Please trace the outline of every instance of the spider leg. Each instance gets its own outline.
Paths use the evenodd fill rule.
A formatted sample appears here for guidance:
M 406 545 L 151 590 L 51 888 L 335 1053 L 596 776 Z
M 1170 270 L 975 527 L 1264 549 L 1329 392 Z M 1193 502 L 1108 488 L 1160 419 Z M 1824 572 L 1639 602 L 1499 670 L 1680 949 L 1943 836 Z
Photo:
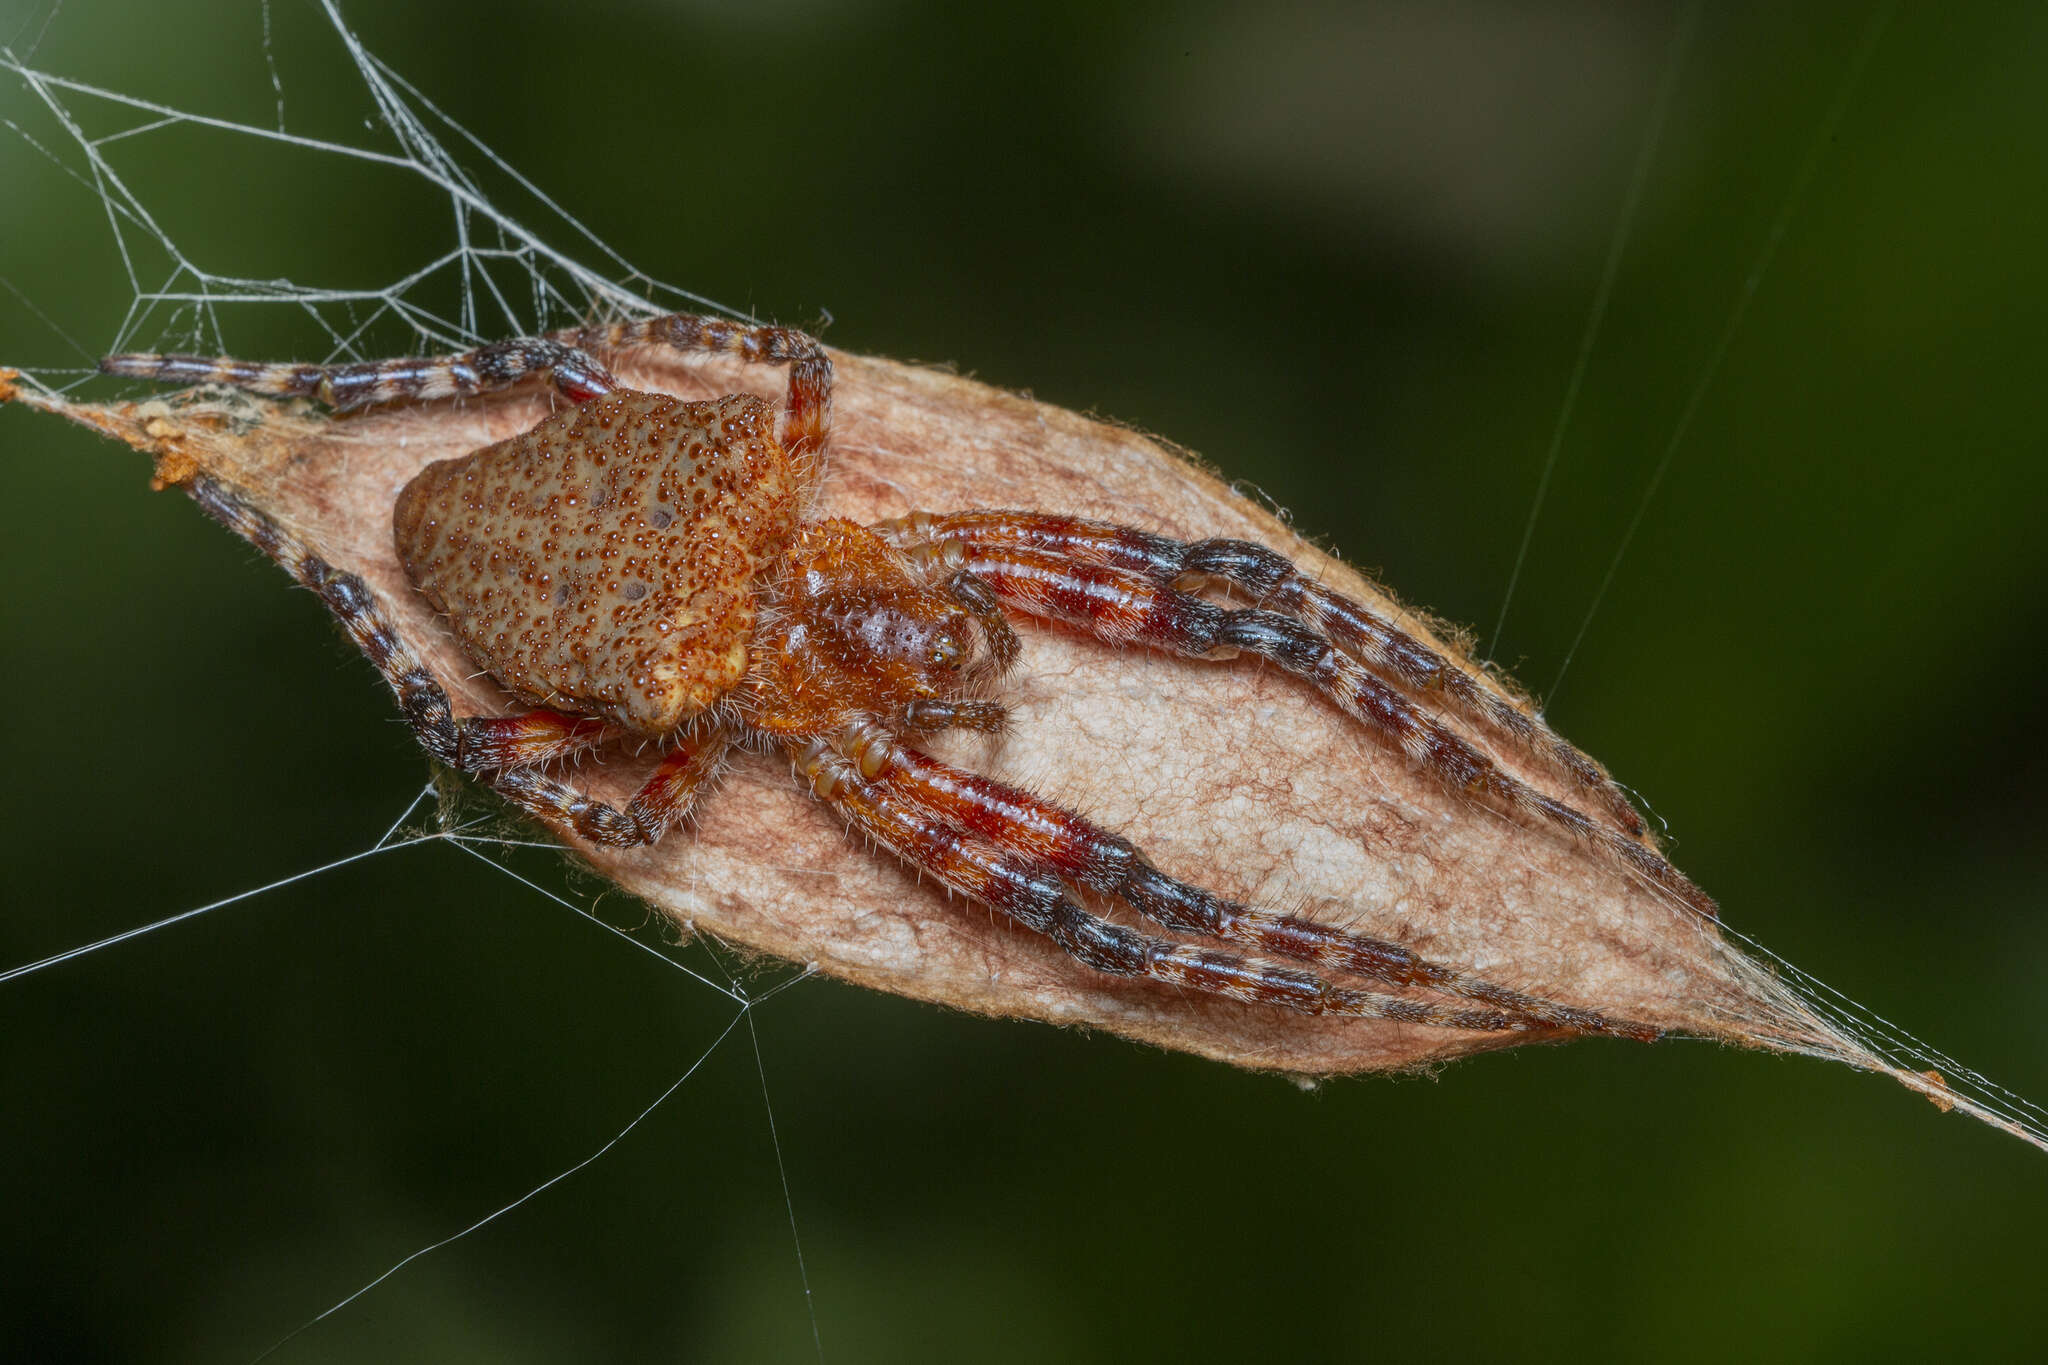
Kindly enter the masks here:
M 859 766 L 822 741 L 790 746 L 789 753 L 815 796 L 838 811 L 852 826 L 951 889 L 1052 940 L 1084 966 L 1110 975 L 1137 976 L 1245 1003 L 1285 1008 L 1311 1014 L 1389 1019 L 1438 1027 L 1494 1032 L 1539 1030 L 1543 1027 L 1524 1015 L 1493 1009 L 1463 1009 L 1386 993 L 1337 987 L 1313 973 L 1145 934 L 1090 914 L 1068 896 L 1060 879 L 1035 859 L 1002 849 L 928 812 L 860 773 Z
M 450 765 L 464 772 L 479 772 L 516 767 L 543 767 L 571 759 L 611 737 L 611 732 L 602 722 L 546 710 L 538 710 L 509 716 L 474 716 L 465 719 L 458 728 L 456 760 Z
M 950 729 L 963 729 L 998 735 L 1008 728 L 1009 710 L 999 702 L 976 699 L 919 699 L 906 704 L 899 718 L 900 728 L 908 733 L 923 735 Z
M 828 438 L 833 377 L 832 362 L 819 341 L 803 332 L 785 327 L 750 325 L 706 316 L 678 313 L 644 319 L 560 331 L 550 334 L 553 341 L 585 351 L 612 353 L 654 343 L 680 351 L 730 354 L 752 363 L 788 364 L 789 382 L 782 442 L 785 451 L 798 461 L 817 456 Z
M 979 548 L 1028 549 L 1140 575 L 1162 586 L 1178 586 L 1190 580 L 1215 579 L 1243 591 L 1257 605 L 1292 616 L 1326 635 L 1347 654 L 1390 679 L 1409 696 L 1442 705 L 1448 713 L 1501 740 L 1540 769 L 1571 784 L 1629 836 L 1646 832 L 1641 816 L 1603 767 L 1482 679 L 1404 631 L 1387 615 L 1305 576 L 1291 560 L 1263 545 L 1235 539 L 1184 541 L 1109 522 L 1024 511 L 975 511 L 941 514 L 918 512 L 885 524 L 888 533 L 926 543 L 962 542 Z
M 455 717 L 448 692 L 393 625 L 375 592 L 358 576 L 334 568 L 268 516 L 255 509 L 210 475 L 199 475 L 186 486 L 200 509 L 245 539 L 324 601 L 397 697 L 402 712 L 421 744 L 433 759 L 481 779 L 533 815 L 568 824 L 592 842 L 613 845 L 651 844 L 688 811 L 697 791 L 722 760 L 731 738 L 721 726 L 669 753 L 623 812 L 543 772 L 540 765 L 578 753 L 605 737 L 602 723 L 543 710 L 511 717 Z
M 1229 609 L 1143 575 L 1038 549 L 962 544 L 963 564 L 1013 610 L 1073 625 L 1112 645 L 1150 647 L 1194 659 L 1227 649 L 1261 656 L 1311 685 L 1390 748 L 1398 750 L 1448 786 L 1591 845 L 1646 882 L 1705 918 L 1718 917 L 1715 902 L 1652 848 L 1521 781 L 1465 739 L 1420 709 L 1328 638 L 1293 617 L 1255 608 Z
M 949 574 L 943 585 L 945 591 L 974 618 L 982 634 L 988 673 L 999 678 L 1014 666 L 1021 652 L 1020 642 L 1001 609 L 1001 602 L 989 586 L 970 572 L 963 569 Z
M 462 354 L 332 365 L 270 364 L 192 355 L 122 354 L 103 357 L 99 367 L 105 373 L 189 385 L 217 383 L 275 397 L 313 397 L 341 411 L 391 401 L 469 396 L 506 388 L 545 373 L 575 403 L 619 389 L 621 384 L 591 355 L 657 343 L 681 351 L 731 354 L 753 363 L 788 364 L 789 380 L 782 437 L 785 453 L 806 464 L 820 454 L 829 434 L 833 366 L 821 343 L 807 334 L 791 328 L 742 324 L 699 315 L 679 313 L 495 342 Z
M 470 396 L 510 387 L 541 375 L 549 377 L 561 393 L 576 403 L 619 389 L 618 381 L 589 354 L 551 338 L 522 338 L 493 343 L 465 353 L 435 358 L 411 358 L 337 365 L 271 364 L 185 355 L 125 354 L 105 356 L 98 365 L 103 373 L 185 384 L 220 383 L 267 396 L 315 398 L 340 411 L 386 402 Z
M 850 726 L 831 741 L 857 774 L 949 826 L 966 831 L 1064 881 L 1115 897 L 1164 928 L 1237 944 L 1258 953 L 1302 961 L 1324 970 L 1465 999 L 1511 1013 L 1537 1026 L 1650 1040 L 1660 1033 L 1655 1028 L 1544 999 L 1465 974 L 1396 943 L 1295 916 L 1254 909 L 1169 876 L 1155 867 L 1133 843 L 1035 794 L 947 764 L 905 743 L 881 725 L 868 721 Z
M 622 812 L 531 766 L 486 772 L 482 776 L 497 790 L 534 814 L 571 825 L 580 835 L 596 844 L 624 847 L 656 843 L 671 828 L 687 818 L 701 789 L 722 765 L 731 745 L 730 732 L 716 725 L 700 738 L 690 737 L 667 753 Z

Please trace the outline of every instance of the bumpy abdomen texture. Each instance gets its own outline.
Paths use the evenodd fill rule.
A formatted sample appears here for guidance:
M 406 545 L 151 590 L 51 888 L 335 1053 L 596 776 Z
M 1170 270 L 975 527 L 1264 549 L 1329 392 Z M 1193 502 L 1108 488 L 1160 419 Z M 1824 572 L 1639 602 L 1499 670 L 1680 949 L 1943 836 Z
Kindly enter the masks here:
M 436 609 L 446 613 L 471 657 L 518 697 L 539 707 L 597 716 L 641 733 L 662 734 L 715 703 L 744 673 L 755 616 L 755 579 L 793 535 L 797 520 L 797 482 L 775 435 L 776 412 L 759 398 L 739 394 L 705 403 L 625 390 L 557 412 L 519 436 L 425 468 L 401 491 L 394 510 L 395 548 L 411 579 Z

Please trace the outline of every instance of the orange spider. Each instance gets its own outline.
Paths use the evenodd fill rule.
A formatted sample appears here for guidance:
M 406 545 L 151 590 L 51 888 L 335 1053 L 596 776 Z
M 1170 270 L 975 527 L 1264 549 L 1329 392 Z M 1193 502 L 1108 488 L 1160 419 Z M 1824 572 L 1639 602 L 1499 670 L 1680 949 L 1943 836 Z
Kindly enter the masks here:
M 736 742 L 782 748 L 816 797 L 909 864 L 1053 941 L 1086 967 L 1280 1008 L 1478 1030 L 1565 1030 L 1653 1037 L 1656 1030 L 1497 985 L 1383 939 L 1237 903 L 1163 873 L 1132 843 L 1037 795 L 934 759 L 914 741 L 948 727 L 1000 731 L 1006 710 L 987 693 L 1020 653 L 1003 609 L 1070 624 L 1113 646 L 1155 648 L 1195 660 L 1251 653 L 1306 681 L 1381 741 L 1456 790 L 1591 846 L 1702 916 L 1715 905 L 1647 843 L 1640 817 L 1602 769 L 1473 673 L 1409 635 L 1372 607 L 1322 588 L 1269 548 L 1235 539 L 1182 542 L 1126 526 L 1030 511 L 919 512 L 871 527 L 804 515 L 829 432 L 832 365 L 817 341 L 797 331 L 678 315 L 491 344 L 460 356 L 321 367 L 160 355 L 108 356 L 106 373 L 320 399 L 337 408 L 484 393 L 546 376 L 571 403 L 520 435 L 423 469 L 399 494 L 392 517 L 398 553 L 414 585 L 449 622 L 471 657 L 533 711 L 511 717 L 462 716 L 358 576 L 333 569 L 268 517 L 204 475 L 191 488 L 199 504 L 321 596 L 390 685 L 431 757 L 482 780 L 525 809 L 599 845 L 651 844 L 683 818 Z M 621 387 L 595 355 L 652 343 L 790 366 L 779 432 L 771 404 L 744 394 L 701 403 Z M 547 770 L 602 743 L 656 740 L 665 756 L 624 810 L 591 798 Z M 1311 971 L 1137 931 L 1084 909 L 1081 893 L 1115 899 L 1168 931 L 1310 965 Z M 1438 718 L 1438 712 L 1566 784 L 1588 810 L 1536 791 Z M 1253 603 L 1237 607 L 1193 591 L 1206 584 Z

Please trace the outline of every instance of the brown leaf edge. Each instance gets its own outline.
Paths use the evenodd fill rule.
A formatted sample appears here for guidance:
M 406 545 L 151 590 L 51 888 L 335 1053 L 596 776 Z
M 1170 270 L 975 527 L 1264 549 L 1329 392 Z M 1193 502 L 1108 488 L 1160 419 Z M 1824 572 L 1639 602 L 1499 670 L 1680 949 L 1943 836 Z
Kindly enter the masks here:
M 1197 663 L 1108 650 L 1059 632 L 1026 628 L 1026 664 L 1007 692 L 1016 723 L 998 746 L 971 740 L 948 753 L 1073 804 L 1140 843 L 1168 872 L 1241 898 L 1352 925 L 1522 989 L 1695 1037 L 1822 1058 L 1890 1076 L 1944 1109 L 1959 1109 L 2048 1150 L 2040 1133 L 1951 1088 L 1941 1075 L 1896 1063 L 1822 1014 L 1787 982 L 1729 942 L 1717 926 L 1671 904 L 1583 848 L 1453 797 L 1288 680 L 1248 663 Z M 618 854 L 564 841 L 568 856 L 657 909 L 679 929 L 879 990 L 984 1014 L 1090 1027 L 1245 1067 L 1308 1076 L 1414 1069 L 1544 1035 L 1465 1034 L 1387 1022 L 1313 1018 L 1193 997 L 1086 972 L 1049 945 L 917 879 L 887 856 L 864 848 L 795 786 L 782 759 L 750 753 L 736 763 L 691 830 L 650 849 Z M 1131 430 L 933 369 L 839 353 L 834 443 L 814 511 L 866 521 L 920 507 L 1020 506 L 1109 517 L 1186 537 L 1231 535 L 1272 544 L 1339 589 L 1374 602 L 1446 651 L 1460 642 L 1314 546 L 1178 450 Z M 468 665 L 398 569 L 388 527 L 393 496 L 417 468 L 527 427 L 546 409 L 541 394 L 388 408 L 345 417 L 215 389 L 109 404 L 77 403 L 0 369 L 0 398 L 65 418 L 154 456 L 154 488 L 179 487 L 203 471 L 240 492 L 338 566 L 362 574 L 466 710 L 503 711 L 510 703 Z M 717 360 L 644 353 L 613 358 L 627 383 L 697 398 L 746 389 L 775 397 L 779 376 Z M 585 772 L 595 790 L 617 796 L 632 786 L 631 764 Z

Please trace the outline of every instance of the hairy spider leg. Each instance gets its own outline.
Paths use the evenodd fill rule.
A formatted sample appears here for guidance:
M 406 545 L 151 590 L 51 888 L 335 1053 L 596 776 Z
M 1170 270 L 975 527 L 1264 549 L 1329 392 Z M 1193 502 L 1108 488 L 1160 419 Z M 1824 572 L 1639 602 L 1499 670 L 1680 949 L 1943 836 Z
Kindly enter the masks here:
M 982 633 L 987 672 L 997 678 L 1008 672 L 1018 662 L 1022 646 L 1002 610 L 1000 601 L 988 585 L 963 569 L 948 575 L 943 584 L 944 590 L 975 619 Z
M 502 717 L 473 717 L 458 735 L 458 754 L 453 766 L 465 771 L 548 765 L 575 757 L 611 736 L 602 721 L 543 710 Z
M 542 764 L 574 755 L 602 737 L 602 724 L 542 710 L 510 717 L 454 717 L 450 695 L 392 623 L 376 593 L 358 575 L 337 570 L 268 516 L 252 507 L 216 478 L 201 474 L 186 485 L 201 510 L 242 537 L 324 601 L 395 694 L 406 719 L 429 756 L 457 770 L 476 775 L 532 814 L 568 824 L 593 843 L 622 846 L 650 843 L 687 814 L 702 783 L 723 759 L 731 737 L 720 727 L 700 737 L 682 731 L 683 744 L 668 754 L 623 812 L 542 772 Z
M 343 412 L 379 403 L 472 396 L 510 387 L 545 374 L 562 394 L 577 403 L 619 389 L 618 381 L 589 354 L 553 339 L 523 338 L 492 343 L 466 353 L 434 358 L 410 358 L 332 365 L 252 362 L 184 355 L 123 354 L 104 357 L 98 366 L 103 373 L 185 384 L 219 383 L 266 396 L 315 398 Z
M 967 544 L 955 541 L 933 546 L 960 545 L 963 566 L 988 584 L 1015 611 L 1076 626 L 1108 644 L 1154 648 L 1197 660 L 1226 649 L 1259 655 L 1310 684 L 1384 743 L 1423 767 L 1451 790 L 1486 799 L 1507 813 L 1537 821 L 1597 848 L 1639 878 L 1704 918 L 1718 917 L 1715 902 L 1656 851 L 1519 780 L 1463 738 L 1423 712 L 1326 637 L 1292 617 L 1256 608 L 1229 609 L 1141 575 L 1043 550 Z
M 1326 635 L 1346 653 L 1386 677 L 1412 697 L 1441 705 L 1448 713 L 1505 742 L 1520 757 L 1577 788 L 1602 813 L 1631 837 L 1646 834 L 1642 817 L 1602 766 L 1481 678 L 1407 633 L 1387 615 L 1309 578 L 1288 558 L 1256 542 L 1217 538 L 1188 542 L 1110 522 L 1020 510 L 972 510 L 937 514 L 919 511 L 876 528 L 897 543 L 963 543 L 986 549 L 1028 549 L 1140 575 L 1169 588 L 1191 579 L 1216 579 L 1245 592 L 1255 605 L 1291 615 Z
M 788 752 L 813 794 L 864 834 L 951 889 L 1048 938 L 1084 967 L 1111 975 L 1149 978 L 1172 986 L 1254 1005 L 1285 1008 L 1309 1014 L 1389 1019 L 1428 1026 L 1490 1032 L 1535 1031 L 1542 1028 L 1523 1015 L 1493 1009 L 1459 1009 L 1402 996 L 1333 986 L 1313 973 L 1141 933 L 1089 913 L 1067 895 L 1061 879 L 1035 859 L 999 848 L 902 798 L 885 784 L 863 777 L 859 766 L 822 739 L 789 746 Z
M 125 354 L 103 357 L 99 367 L 104 373 L 191 385 L 216 382 L 267 396 L 316 398 L 341 411 L 391 401 L 473 396 L 514 386 L 538 375 L 548 375 L 562 393 L 576 403 L 622 387 L 591 351 L 619 352 L 651 343 L 682 351 L 732 354 L 753 363 L 788 364 L 790 372 L 782 438 L 785 453 L 807 465 L 813 463 L 828 439 L 833 375 L 830 358 L 815 339 L 795 329 L 743 324 L 681 312 L 640 320 L 558 331 L 545 337 L 510 339 L 455 355 L 339 364 L 269 364 L 191 355 Z
M 786 327 L 751 325 L 693 314 L 675 313 L 651 318 L 557 331 L 549 339 L 590 352 L 617 353 L 647 345 L 661 345 L 678 351 L 731 354 L 752 363 L 789 365 L 789 378 L 781 442 L 786 454 L 810 471 L 828 439 L 833 381 L 832 363 L 819 341 L 805 333 Z
M 531 766 L 486 775 L 493 787 L 534 814 L 568 823 L 591 842 L 619 848 L 656 843 L 671 829 L 688 818 L 701 791 L 722 767 L 732 745 L 732 732 L 716 724 L 700 735 L 684 729 L 670 738 L 668 751 L 622 812 L 551 778 Z
M 927 735 L 950 729 L 960 729 L 998 735 L 1008 728 L 1009 709 L 999 702 L 977 699 L 947 698 L 919 698 L 906 704 L 897 722 L 905 733 Z
M 832 744 L 862 778 L 875 782 L 932 817 L 1025 859 L 1036 870 L 1120 900 L 1168 930 L 1239 944 L 1255 952 L 1309 963 L 1323 970 L 1463 998 L 1515 1014 L 1535 1025 L 1584 1033 L 1611 1034 L 1648 1042 L 1661 1034 L 1656 1028 L 1547 1000 L 1462 973 L 1391 942 L 1303 918 L 1254 909 L 1164 874 L 1133 843 L 1035 794 L 947 764 L 907 744 L 881 724 L 861 721 L 833 736 Z

